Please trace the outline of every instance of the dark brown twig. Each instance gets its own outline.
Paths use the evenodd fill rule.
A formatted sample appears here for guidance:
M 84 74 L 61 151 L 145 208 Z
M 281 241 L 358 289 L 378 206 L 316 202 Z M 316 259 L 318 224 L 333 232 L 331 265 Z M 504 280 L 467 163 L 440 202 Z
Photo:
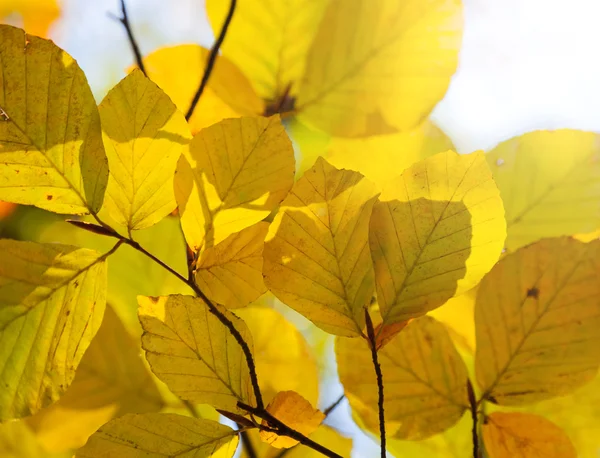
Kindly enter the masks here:
M 125 0 L 120 0 L 122 17 L 117 17 L 111 14 L 108 15 L 113 18 L 119 22 L 123 25 L 125 29 L 133 52 L 135 56 L 137 66 L 139 67 L 142 72 L 146 75 L 146 71 L 143 62 L 142 56 L 138 45 L 135 39 L 126 9 Z
M 190 106 L 186 114 L 186 120 L 190 119 L 203 92 L 208 82 L 218 55 L 220 47 L 225 38 L 229 26 L 233 17 L 235 11 L 237 0 L 231 0 L 230 7 L 222 27 L 220 33 L 212 47 L 209 55 L 204 73 L 200 83 L 200 85 L 193 98 Z
M 381 448 L 381 458 L 386 458 L 386 435 L 385 426 L 384 403 L 384 393 L 383 378 L 380 363 L 379 365 L 377 350 L 377 343 L 373 324 L 369 314 L 368 309 L 365 308 L 365 316 L 367 331 L 373 363 L 376 375 L 378 388 L 378 403 L 379 419 Z
M 470 407 L 471 415 L 473 423 L 472 428 L 473 455 L 473 458 L 480 458 L 479 444 L 478 429 L 478 414 L 477 410 L 478 406 L 473 386 L 470 380 L 467 380 L 467 391 Z

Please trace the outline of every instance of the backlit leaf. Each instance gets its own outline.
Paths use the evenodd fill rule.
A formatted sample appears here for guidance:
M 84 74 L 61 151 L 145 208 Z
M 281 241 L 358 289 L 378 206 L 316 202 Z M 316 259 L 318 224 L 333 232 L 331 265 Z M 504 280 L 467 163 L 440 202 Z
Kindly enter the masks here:
M 420 124 L 443 96 L 456 69 L 462 34 L 462 6 L 460 0 L 331 0 L 309 53 L 305 75 L 298 96 L 296 107 L 302 119 L 333 135 L 353 137 L 389 133 L 399 130 L 409 130 Z
M 389 436 L 401 439 L 420 440 L 444 431 L 456 423 L 468 407 L 467 388 L 467 370 L 443 325 L 426 316 L 413 320 L 392 340 L 378 352 L 385 390 L 384 405 L 386 426 Z M 359 415 L 370 430 L 378 432 L 378 420 L 377 413 L 378 391 L 375 374 L 372 368 L 371 353 L 367 343 L 362 339 L 350 339 L 338 338 L 336 342 L 336 354 L 340 379 L 354 412 Z
M 253 406 L 255 402 L 250 380 L 249 370 L 241 348 L 229 330 L 209 310 L 207 305 L 201 299 L 191 296 L 173 295 L 159 298 L 138 296 L 139 316 L 144 332 L 142 339 L 142 346 L 153 372 L 177 395 L 183 399 L 196 403 L 207 403 L 218 409 L 243 413 L 237 407 L 238 400 Z M 250 332 L 243 321 L 220 306 L 220 311 L 232 321 L 251 349 L 252 343 Z
M 55 0 L 0 0 L 0 20 L 12 14 L 16 13 L 20 15 L 23 23 L 23 27 L 27 33 L 37 36 L 47 38 L 49 27 L 60 16 L 60 7 Z
M 111 421 L 102 427 L 98 432 L 91 436 L 86 445 L 77 451 L 75 456 L 79 458 L 120 457 L 124 458 L 169 457 L 194 458 L 231 458 L 235 453 L 238 443 L 238 434 L 229 427 L 210 420 L 192 418 L 174 414 L 146 413 L 148 414 L 129 414 Z
M 130 231 L 151 226 L 172 212 L 176 207 L 173 185 L 174 175 L 178 160 L 184 147 L 191 138 L 189 128 L 183 115 L 163 91 L 136 69 L 115 86 L 107 95 L 99 106 L 105 149 L 109 164 L 110 173 L 104 206 L 115 220 Z
M 91 250 L 55 244 L 41 244 L 0 239 L 0 386 L 0 421 L 30 415 L 57 400 L 64 393 L 71 383 L 82 357 L 100 326 L 104 312 L 106 299 L 106 274 L 105 257 Z
M 267 287 L 283 302 L 308 318 L 325 331 L 344 336 L 360 335 L 364 326 L 364 307 L 370 303 L 374 288 L 373 273 L 369 257 L 368 238 L 368 223 L 377 193 L 375 185 L 364 178 L 360 173 L 346 170 L 338 170 L 320 157 L 316 163 L 294 186 L 282 204 L 270 228 L 265 245 L 263 271 Z
M 72 58 L 50 41 L 27 35 L 22 30 L 0 24 L 0 85 L 6 89 L 0 93 L 0 199 L 21 204 L 34 205 L 47 210 L 59 213 L 84 214 L 98 211 L 101 207 L 108 177 L 108 169 L 101 136 L 100 121 L 96 104 L 83 72 Z
M 26 422 L 46 449 L 58 452 L 81 447 L 96 430 L 113 418 L 129 413 L 140 413 L 158 411 L 163 405 L 163 401 L 148 370 L 142 361 L 139 341 L 130 336 L 111 307 L 107 307 L 101 327 L 89 347 L 81 361 L 72 384 L 58 402 L 27 418 Z
M 600 364 L 598 348 L 600 344 L 600 271 L 598 261 L 600 241 L 584 244 L 569 237 L 543 240 L 523 248 L 501 260 L 479 286 L 475 311 L 477 349 L 476 354 L 477 378 L 486 398 L 503 405 L 517 405 L 535 402 L 571 392 L 594 377 Z
M 18 421 L 11 421 L 0 424 L 0 455 L 3 458 L 71 458 L 73 454 L 63 453 L 50 453 L 36 440 L 36 436 L 28 427 L 24 420 Z
M 507 249 L 512 250 L 544 238 L 590 232 L 600 228 L 600 136 L 596 133 L 564 129 L 555 131 L 536 131 L 503 142 L 486 156 L 504 202 L 508 227 L 506 245 Z
M 181 223 L 188 245 L 197 252 L 201 247 L 210 247 L 222 241 L 228 236 L 262 220 L 279 204 L 292 185 L 294 176 L 294 158 L 292 145 L 278 116 L 268 118 L 260 117 L 247 117 L 239 119 L 227 119 L 203 130 L 194 137 L 187 152 L 181 157 L 175 180 L 177 200 L 181 217 Z
M 275 417 L 295 430 L 306 436 L 316 430 L 325 417 L 323 413 L 318 410 L 313 408 L 310 402 L 294 391 L 282 391 L 277 394 L 267 407 L 267 411 Z M 275 448 L 289 448 L 299 443 L 296 440 L 286 436 L 281 436 L 269 431 L 261 431 L 260 436 L 263 441 L 268 443 Z M 263 426 L 268 426 L 268 422 L 263 420 Z
M 196 283 L 209 299 L 229 308 L 245 307 L 266 292 L 262 274 L 264 240 L 268 230 L 269 224 L 265 222 L 260 222 L 256 224 L 231 235 L 218 244 L 203 251 L 197 262 L 195 272 L 195 279 Z
M 306 65 L 306 56 L 328 1 L 324 0 L 296 0 L 267 2 L 252 0 L 239 0 L 225 39 L 220 50 L 249 77 L 260 96 L 266 100 L 276 100 L 284 94 L 289 85 L 291 95 L 296 93 Z M 216 37 L 220 31 L 229 9 L 229 3 L 221 0 L 208 0 L 206 6 L 209 20 Z
M 264 111 L 264 103 L 255 93 L 250 82 L 238 68 L 224 56 L 217 56 L 210 80 L 203 93 L 189 122 L 192 133 L 196 133 L 202 129 L 225 119 L 243 116 L 261 115 Z M 155 51 L 143 59 L 148 77 L 166 92 L 182 113 L 186 113 L 197 90 L 204 72 L 209 54 L 209 50 L 198 45 L 189 44 L 162 48 Z
M 554 458 L 577 458 L 577 453 L 567 435 L 558 427 L 549 421 L 536 415 L 512 412 L 508 413 L 495 412 L 487 416 L 482 429 L 484 442 L 487 454 L 491 458 L 531 458 L 535 457 Z
M 505 223 L 502 202 L 482 152 L 462 156 L 450 151 L 428 158 L 406 169 L 400 177 L 389 183 L 374 206 L 370 226 L 370 243 L 377 287 L 377 296 L 384 323 L 389 324 L 421 315 L 440 306 L 453 296 L 461 293 L 476 285 L 498 259 L 505 239 Z

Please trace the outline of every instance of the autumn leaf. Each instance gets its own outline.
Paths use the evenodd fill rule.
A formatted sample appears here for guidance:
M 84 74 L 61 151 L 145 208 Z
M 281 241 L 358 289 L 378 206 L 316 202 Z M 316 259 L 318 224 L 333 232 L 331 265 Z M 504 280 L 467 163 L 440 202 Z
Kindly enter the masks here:
M 370 264 L 368 246 L 368 225 L 373 203 L 377 196 L 376 187 L 356 171 L 338 170 L 321 158 L 294 186 L 282 204 L 271 226 L 265 243 L 263 273 L 267 287 L 283 302 L 308 318 L 323 330 L 337 335 L 350 336 L 360 335 L 364 326 L 364 307 L 369 304 L 374 290 L 373 272 Z
M 174 210 L 177 205 L 175 200 L 173 183 L 176 166 L 182 151 L 191 139 L 189 128 L 184 117 L 162 90 L 136 69 L 115 86 L 107 95 L 99 106 L 105 149 L 109 164 L 110 172 L 104 207 L 117 222 L 131 231 L 145 228 L 155 224 Z
M 544 240 L 523 248 L 503 258 L 484 279 L 478 289 L 475 312 L 477 349 L 476 354 L 477 379 L 484 393 L 482 397 L 503 405 L 521 405 L 569 393 L 594 377 L 600 365 L 598 329 L 600 325 L 600 272 L 597 262 L 600 245 L 600 241 L 586 244 L 564 237 Z
M 84 74 L 73 59 L 50 41 L 27 35 L 22 30 L 0 24 L 0 69 L 4 86 L 11 89 L 0 93 L 0 199 L 11 202 L 35 206 L 58 213 L 83 214 L 98 212 L 102 204 L 108 177 L 108 169 L 102 142 L 98 110 Z
M 218 409 L 239 413 L 245 413 L 236 407 L 238 401 L 251 405 L 255 403 L 250 380 L 249 370 L 241 348 L 225 325 L 209 311 L 208 307 L 199 297 L 173 295 L 158 298 L 138 296 L 140 322 L 144 330 L 142 338 L 142 346 L 152 370 L 170 389 L 174 393 L 183 399 L 196 403 L 207 403 Z M 243 321 L 222 307 L 216 306 L 231 321 L 251 348 L 252 344 L 250 332 Z
M 14 421 L 5 422 L 0 424 L 0 455 L 4 458 L 71 458 L 73 453 L 53 453 L 49 452 L 36 440 L 36 436 L 28 427 L 24 420 Z
M 17 13 L 21 16 L 23 23 L 23 27 L 27 33 L 40 37 L 47 38 L 49 29 L 51 25 L 59 16 L 61 11 L 59 6 L 55 0 L 0 0 L 0 20 L 13 13 Z
M 308 56 L 305 74 L 297 96 L 296 110 L 300 119 L 336 136 L 356 137 L 404 131 L 414 128 L 423 121 L 443 96 L 456 69 L 462 34 L 462 6 L 460 0 L 331 0 L 328 6 Z
M 475 331 L 474 314 L 477 286 L 465 293 L 450 299 L 440 307 L 427 313 L 432 317 L 441 322 L 446 326 L 450 335 L 456 346 L 473 355 L 475 352 Z
M 268 230 L 269 224 L 265 222 L 260 222 L 237 233 L 232 234 L 218 244 L 203 251 L 198 259 L 194 273 L 195 282 L 207 296 L 211 300 L 229 308 L 245 307 L 266 292 L 262 274 L 264 240 Z
M 400 439 L 421 440 L 446 430 L 456 423 L 468 407 L 467 388 L 467 370 L 443 325 L 426 316 L 413 320 L 392 340 L 378 352 L 385 392 L 384 405 L 386 426 L 389 436 Z M 378 431 L 378 418 L 377 413 L 378 389 L 374 372 L 365 369 L 372 367 L 371 352 L 366 342 L 361 339 L 337 338 L 336 343 L 336 354 L 339 376 L 351 406 L 371 431 Z
M 536 415 L 512 412 L 511 413 L 495 412 L 486 417 L 482 430 L 486 451 L 490 458 L 530 458 L 534 457 L 555 458 L 577 458 L 577 453 L 567 435 L 558 427 L 549 421 Z
M 193 134 L 224 119 L 263 114 L 265 110 L 264 103 L 255 92 L 250 82 L 237 66 L 221 54 L 216 60 L 210 79 L 190 119 L 189 124 Z M 198 45 L 190 44 L 161 48 L 144 57 L 143 61 L 148 77 L 168 95 L 182 113 L 187 113 L 204 73 L 210 50 Z
M 513 250 L 543 238 L 590 232 L 600 228 L 600 137 L 597 133 L 564 129 L 555 131 L 536 131 L 503 142 L 486 155 L 505 205 L 507 224 L 506 249 Z
M 180 159 L 175 179 L 176 195 L 182 226 L 188 245 L 195 251 L 218 244 L 228 236 L 262 220 L 280 203 L 293 184 L 294 170 L 294 159 L 292 145 L 278 116 L 268 118 L 258 117 L 248 117 L 237 119 L 228 119 L 203 130 L 193 138 L 188 151 Z
M 92 339 L 98 330 L 104 313 L 106 298 L 106 275 L 105 256 L 90 250 L 56 244 L 42 244 L 9 240 L 0 240 L 0 383 L 3 387 L 0 393 L 0 421 L 27 416 L 58 400 L 71 384 L 78 366 Z
M 370 225 L 370 244 L 377 287 L 377 296 L 384 324 L 399 322 L 421 315 L 440 306 L 453 296 L 462 293 L 476 285 L 495 263 L 500 255 L 505 236 L 505 223 L 502 202 L 482 152 L 461 156 L 449 150 L 426 159 L 405 170 L 401 176 L 386 187 L 374 207 Z
M 238 434 L 229 427 L 211 420 L 192 418 L 174 414 L 146 413 L 148 414 L 129 414 L 111 421 L 98 430 L 89 440 L 85 446 L 75 453 L 76 458 L 119 457 L 127 458 L 158 457 L 231 458 L 235 453 L 238 443 Z
M 306 436 L 310 434 L 317 429 L 325 417 L 323 413 L 318 410 L 313 408 L 310 402 L 294 391 L 282 391 L 277 394 L 267 407 L 267 411 L 276 418 L 290 427 L 295 430 Z M 298 444 L 298 441 L 286 436 L 280 436 L 273 432 L 261 430 L 260 434 L 261 440 L 276 448 L 288 448 Z M 263 426 L 267 426 L 270 424 L 265 420 L 263 420 Z

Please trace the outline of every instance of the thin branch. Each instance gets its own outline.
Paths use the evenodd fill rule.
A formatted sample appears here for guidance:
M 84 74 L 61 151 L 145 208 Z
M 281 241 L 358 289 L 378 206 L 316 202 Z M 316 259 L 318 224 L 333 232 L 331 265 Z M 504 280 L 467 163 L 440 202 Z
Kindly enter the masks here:
M 365 308 L 365 315 L 367 331 L 371 351 L 372 359 L 376 375 L 378 388 L 378 401 L 379 419 L 381 448 L 381 458 L 386 458 L 386 435 L 385 426 L 384 403 L 384 391 L 382 371 L 378 359 L 376 337 L 372 321 L 369 314 L 368 309 Z
M 186 114 L 186 120 L 190 119 L 203 92 L 208 82 L 218 55 L 220 47 L 225 38 L 229 26 L 233 17 L 235 11 L 237 0 L 231 0 L 229 10 L 222 27 L 220 33 L 212 47 L 208 58 L 207 63 L 200 85 L 193 98 L 190 106 Z
M 242 444 L 245 452 L 246 452 L 247 458 L 258 458 L 258 455 L 250 439 L 250 435 L 245 430 L 240 433 L 241 439 Z
M 338 407 L 341 402 L 345 399 L 345 394 L 342 394 L 338 399 L 323 411 L 323 412 L 325 416 L 326 417 L 334 410 Z
M 470 380 L 467 380 L 467 390 L 470 407 L 471 415 L 473 424 L 472 429 L 473 454 L 473 458 L 480 458 L 479 442 L 478 431 L 478 411 L 477 413 L 478 405 L 473 386 Z
M 109 15 L 119 21 L 123 25 L 125 29 L 133 52 L 135 56 L 137 66 L 139 67 L 142 72 L 146 75 L 146 71 L 143 62 L 142 56 L 138 45 L 135 39 L 126 9 L 125 0 L 120 0 L 122 17 L 116 17 L 113 15 Z

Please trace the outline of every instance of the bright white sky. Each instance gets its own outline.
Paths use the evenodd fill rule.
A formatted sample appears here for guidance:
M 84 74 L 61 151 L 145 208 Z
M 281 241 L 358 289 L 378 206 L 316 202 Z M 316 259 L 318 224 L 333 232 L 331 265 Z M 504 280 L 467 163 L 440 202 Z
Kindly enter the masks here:
M 600 131 L 600 9 L 599 0 L 464 0 L 466 11 L 466 27 L 460 67 L 445 98 L 434 112 L 435 121 L 451 136 L 460 152 L 470 152 L 477 149 L 489 149 L 502 140 L 536 129 L 573 128 Z M 85 72 L 98 99 L 124 75 L 124 69 L 134 61 L 122 26 L 108 17 L 107 12 L 119 15 L 118 0 L 63 0 L 64 16 L 50 32 L 56 43 L 76 58 Z M 203 0 L 127 0 L 128 7 L 135 33 L 144 54 L 162 46 L 191 42 L 209 46 L 212 42 L 212 35 L 205 16 Z M 363 442 L 364 448 L 354 456 L 377 456 L 376 447 Z M 334 400 L 341 391 L 338 384 L 327 386 L 327 396 Z M 340 420 L 347 410 L 342 407 L 335 416 Z

